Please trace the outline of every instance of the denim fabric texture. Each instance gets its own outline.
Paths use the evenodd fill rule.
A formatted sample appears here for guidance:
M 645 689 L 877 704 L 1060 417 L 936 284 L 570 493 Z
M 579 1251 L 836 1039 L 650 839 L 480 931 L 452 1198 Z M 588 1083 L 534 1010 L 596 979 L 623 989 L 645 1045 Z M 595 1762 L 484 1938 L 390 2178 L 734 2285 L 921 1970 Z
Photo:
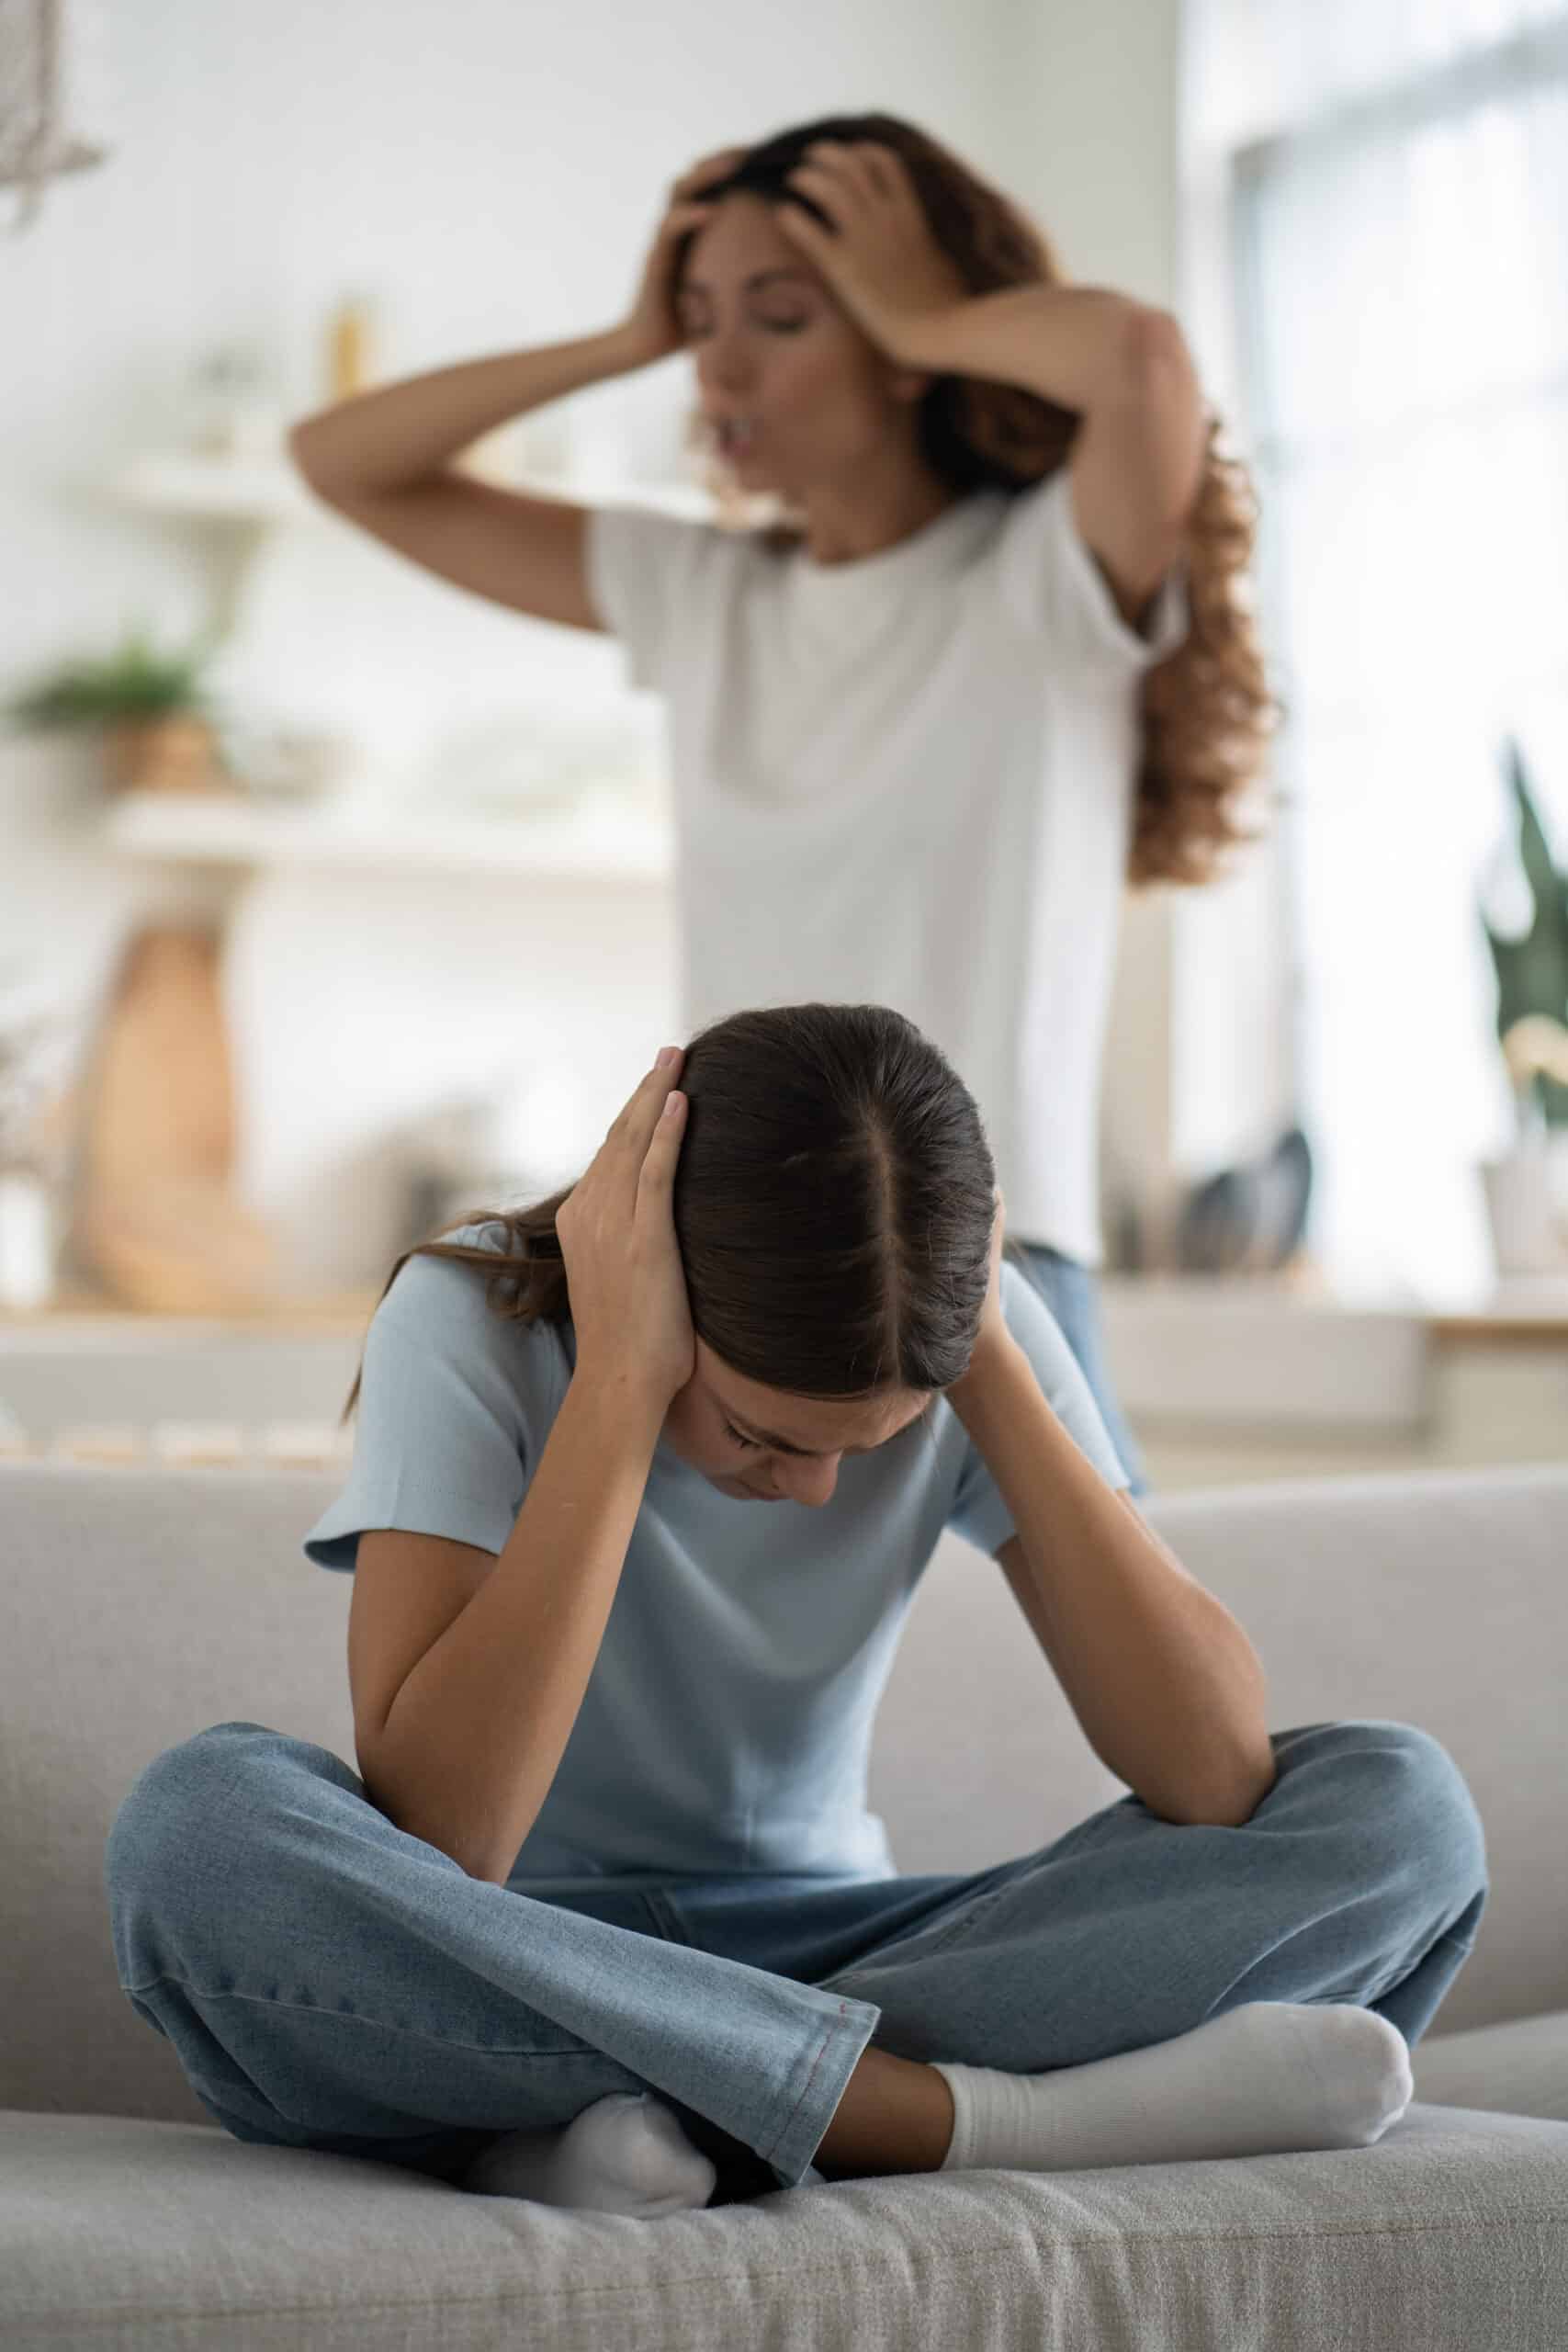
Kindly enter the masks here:
M 1014 1259 L 1043 1297 L 1087 1379 L 1109 1438 L 1122 1462 L 1134 1497 L 1149 1491 L 1144 1457 L 1120 1405 L 1103 1342 L 1097 1277 L 1089 1268 L 1045 1245 L 1018 1244 Z
M 975 1874 L 863 1879 L 732 1875 L 483 1882 L 382 1815 L 352 1769 L 330 1750 L 249 1722 L 218 1724 L 154 1758 L 123 1799 L 107 1844 L 106 1882 L 119 1983 L 140 2014 L 171 2041 L 189 2083 L 216 2120 L 241 2140 L 368 2155 L 454 2179 L 495 2133 L 562 2124 L 610 2092 L 648 2089 L 668 2101 L 720 2163 L 720 2199 L 819 2177 L 810 2162 L 863 2048 L 1034 2074 L 1169 2040 L 1236 2005 L 1265 2000 L 1370 2007 L 1416 2043 L 1472 1948 L 1486 1896 L 1483 1838 L 1473 1801 L 1446 1749 L 1417 1727 L 1371 1719 L 1301 1726 L 1273 1734 L 1277 1782 L 1241 1826 L 1172 1825 L 1129 1794 L 1041 1849 Z

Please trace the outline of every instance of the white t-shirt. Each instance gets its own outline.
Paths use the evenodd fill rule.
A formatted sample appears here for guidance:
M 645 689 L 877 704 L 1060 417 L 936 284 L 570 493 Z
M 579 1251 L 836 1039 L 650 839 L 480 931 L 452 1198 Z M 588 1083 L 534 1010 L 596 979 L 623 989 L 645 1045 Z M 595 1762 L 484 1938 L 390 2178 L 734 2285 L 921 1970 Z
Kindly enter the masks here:
M 830 567 L 767 537 L 623 506 L 593 510 L 588 532 L 588 582 L 594 606 L 626 650 L 632 682 L 666 698 L 674 788 L 684 1015 L 690 1029 L 742 1008 L 813 1001 L 886 1003 L 901 1011 L 942 1049 L 980 1105 L 1014 1234 L 1099 1265 L 1097 1148 L 1100 1077 L 1134 788 L 1140 673 L 1180 643 L 1188 622 L 1180 578 L 1167 581 L 1146 639 L 1127 626 L 1076 526 L 1066 469 L 1030 492 L 970 493 L 891 548 Z

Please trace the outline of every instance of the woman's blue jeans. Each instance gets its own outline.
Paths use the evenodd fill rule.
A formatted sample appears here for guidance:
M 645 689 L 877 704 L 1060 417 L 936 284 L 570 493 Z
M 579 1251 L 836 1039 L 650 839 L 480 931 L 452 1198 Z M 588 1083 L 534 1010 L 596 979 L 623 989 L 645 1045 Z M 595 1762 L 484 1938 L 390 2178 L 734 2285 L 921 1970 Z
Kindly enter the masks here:
M 1017 1261 L 1044 1298 L 1087 1379 L 1109 1436 L 1122 1462 L 1134 1497 L 1148 1492 L 1144 1458 L 1120 1405 L 1103 1343 L 1097 1276 L 1088 1267 L 1044 1244 L 1017 1244 Z
M 371 2156 L 454 2179 L 498 2132 L 560 2125 L 610 2092 L 652 2090 L 718 2160 L 752 2168 L 739 2194 L 818 2177 L 810 2162 L 863 2048 L 1030 2073 L 1071 2066 L 1178 2036 L 1236 2005 L 1264 2001 L 1363 2005 L 1416 2042 L 1472 1946 L 1487 1890 L 1483 1829 L 1461 1774 L 1433 1737 L 1401 1722 L 1352 1720 L 1276 1732 L 1277 1782 L 1240 1826 L 1174 1826 L 1127 1795 L 1039 1850 L 977 1873 L 865 1881 L 812 1877 L 608 1875 L 589 1880 L 483 1882 L 382 1815 L 350 1767 L 326 1748 L 243 1721 L 217 1724 L 159 1755 L 124 1797 L 107 1844 L 106 1877 L 118 1978 L 137 2011 L 169 2041 L 203 2106 L 238 2139 Z

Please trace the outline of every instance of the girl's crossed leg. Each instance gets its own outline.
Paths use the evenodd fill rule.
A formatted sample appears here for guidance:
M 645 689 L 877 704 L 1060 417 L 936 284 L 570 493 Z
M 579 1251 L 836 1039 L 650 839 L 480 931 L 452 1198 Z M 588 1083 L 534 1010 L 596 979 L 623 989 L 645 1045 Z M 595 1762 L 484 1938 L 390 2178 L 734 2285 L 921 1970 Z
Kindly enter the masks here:
M 760 2185 L 792 2184 L 823 2167 L 846 2173 L 929 2168 L 953 2131 L 946 2066 L 1029 2076 L 1075 2069 L 1061 2093 L 1091 2086 L 1100 2061 L 1175 2041 L 1230 2011 L 1262 2003 L 1334 2005 L 1375 2012 L 1414 2045 L 1472 1947 L 1486 1894 L 1482 1830 L 1462 1779 L 1437 1741 L 1405 1724 L 1372 1722 L 1305 1726 L 1274 1735 L 1279 1780 L 1248 1821 L 1235 1828 L 1169 1825 L 1127 1796 L 1032 1855 L 968 1876 L 861 1880 L 624 1877 L 491 1885 L 386 1820 L 340 1758 L 248 1723 L 218 1725 L 157 1758 L 128 1794 L 111 1832 L 106 1867 L 119 1978 L 140 2013 L 170 2038 L 197 2096 L 237 2137 L 377 2156 L 456 2178 L 499 2133 L 563 2125 L 610 2092 L 652 2090 L 719 2154 L 761 2159 Z

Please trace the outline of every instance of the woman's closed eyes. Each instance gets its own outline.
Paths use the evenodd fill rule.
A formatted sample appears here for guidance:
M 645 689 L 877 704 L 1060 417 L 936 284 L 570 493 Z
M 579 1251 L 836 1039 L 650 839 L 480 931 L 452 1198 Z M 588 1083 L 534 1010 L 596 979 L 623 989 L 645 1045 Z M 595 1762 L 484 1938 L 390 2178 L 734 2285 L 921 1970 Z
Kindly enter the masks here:
M 750 322 L 773 334 L 792 334 L 800 332 L 812 322 L 807 314 L 774 315 L 754 314 Z M 682 333 L 688 343 L 701 340 L 712 328 L 711 318 L 689 311 L 682 321 Z

